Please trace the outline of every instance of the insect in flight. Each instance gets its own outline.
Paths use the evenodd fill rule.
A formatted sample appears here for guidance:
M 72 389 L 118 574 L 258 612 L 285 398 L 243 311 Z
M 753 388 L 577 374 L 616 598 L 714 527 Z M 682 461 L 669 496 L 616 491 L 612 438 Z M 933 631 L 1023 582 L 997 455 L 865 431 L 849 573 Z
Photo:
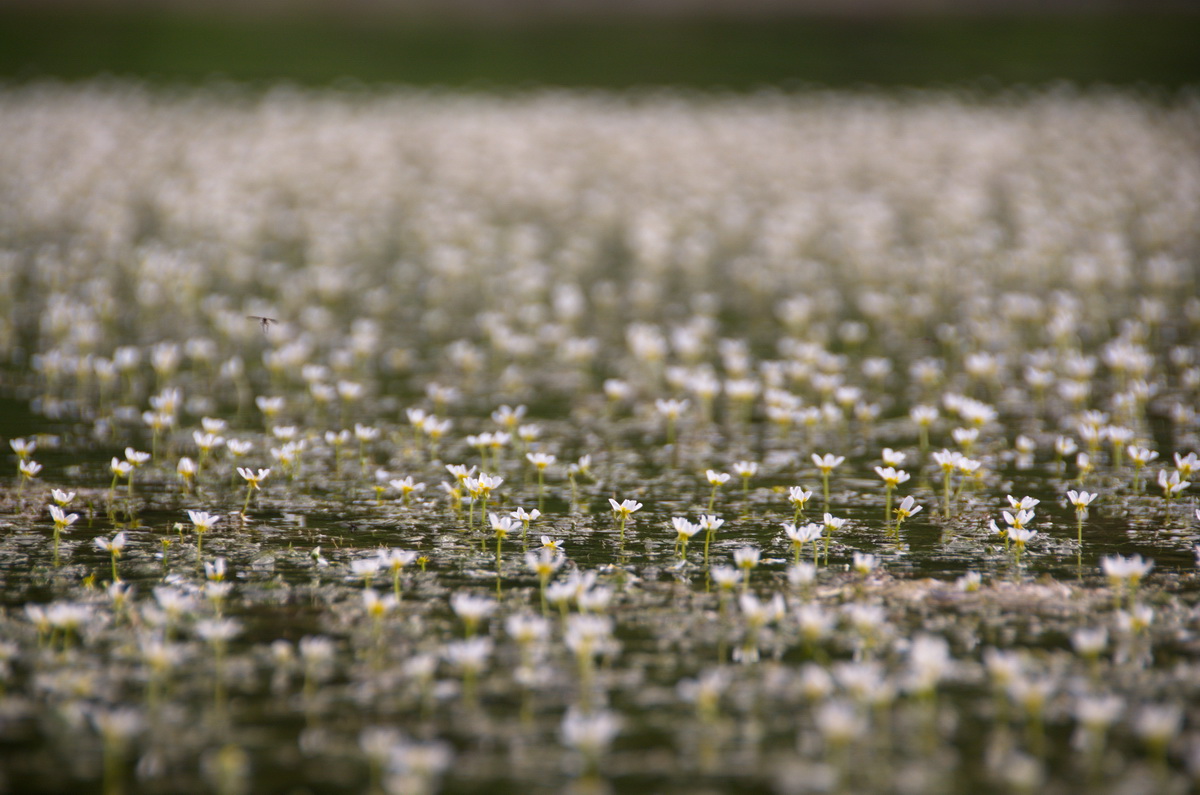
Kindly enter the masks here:
M 263 333 L 266 334 L 271 323 L 272 324 L 278 324 L 278 319 L 262 316 L 248 315 L 246 319 L 252 319 L 260 322 Z

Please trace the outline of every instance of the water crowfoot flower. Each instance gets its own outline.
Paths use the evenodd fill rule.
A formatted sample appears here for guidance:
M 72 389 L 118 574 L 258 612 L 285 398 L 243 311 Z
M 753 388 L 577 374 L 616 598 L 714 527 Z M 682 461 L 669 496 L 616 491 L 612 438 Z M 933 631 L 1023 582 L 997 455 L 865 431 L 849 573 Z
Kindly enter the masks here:
M 394 489 L 400 492 L 401 496 L 401 505 L 407 507 L 411 495 L 415 493 L 421 493 L 425 488 L 426 483 L 420 482 L 414 482 L 413 476 L 407 476 L 402 479 L 393 479 L 389 480 L 389 485 Z
M 1176 469 L 1168 475 L 1167 470 L 1161 469 L 1158 474 L 1157 483 L 1163 491 L 1165 506 L 1165 520 L 1169 521 L 1171 513 L 1172 499 L 1191 485 L 1189 481 L 1182 479 L 1180 470 Z
M 27 483 L 37 477 L 43 467 L 37 461 L 22 459 L 18 463 L 18 471 L 20 479 L 17 491 L 18 495 L 22 494 Z
M 725 522 L 725 520 L 709 513 L 700 517 L 698 523 L 699 528 L 705 531 L 704 562 L 707 566 L 710 546 L 716 532 Z
M 1009 550 L 1010 543 L 1016 540 L 1012 532 L 1026 530 L 1026 525 L 1033 521 L 1035 514 L 1031 506 L 1036 505 L 1037 501 L 1027 502 L 1031 497 L 1015 502 L 1009 497 L 1010 502 L 1014 508 L 1015 513 L 1006 510 L 1002 511 L 1002 516 L 1008 528 L 1002 534 L 1005 539 L 1005 548 Z M 996 530 L 993 520 L 992 529 Z
M 67 514 L 62 507 L 56 504 L 48 506 L 54 525 L 53 541 L 54 547 L 54 564 L 57 568 L 59 557 L 59 552 L 60 534 L 73 524 L 79 518 L 78 514 L 74 513 Z
M 911 408 L 909 413 L 910 419 L 918 426 L 920 459 L 924 462 L 929 446 L 929 429 L 938 418 L 939 414 L 937 407 L 925 405 L 919 405 Z
M 789 489 L 789 502 L 794 506 L 794 511 L 793 524 L 799 525 L 804 517 L 804 509 L 812 494 L 812 490 L 806 490 L 801 486 L 791 486 Z
M 372 634 L 374 641 L 376 660 L 377 666 L 381 661 L 383 638 L 383 620 L 397 605 L 397 597 L 393 594 L 381 595 L 373 589 L 367 587 L 362 593 L 364 613 L 369 617 L 372 623 Z
M 131 502 L 133 497 L 134 478 L 135 470 L 147 462 L 151 459 L 151 454 L 135 450 L 131 447 L 126 447 L 125 451 L 126 461 L 131 465 L 126 475 L 127 479 L 127 496 Z
M 126 536 L 123 531 L 118 533 L 110 539 L 102 537 L 98 537 L 94 539 L 94 544 L 98 550 L 109 553 L 111 558 L 112 574 L 112 581 L 115 583 L 120 581 L 117 571 L 117 560 L 121 555 L 123 549 L 126 543 Z
M 466 638 L 472 638 L 480 622 L 492 614 L 499 605 L 495 600 L 461 592 L 453 595 L 450 602 L 453 612 L 464 622 L 464 633 Z
M 839 775 L 843 779 L 848 775 L 845 749 L 852 743 L 860 738 L 867 731 L 868 725 L 866 720 L 854 705 L 843 701 L 831 701 L 824 702 L 817 710 L 815 721 L 818 729 L 828 746 L 835 760 Z
M 1097 679 L 1099 672 L 1099 665 L 1100 657 L 1108 643 L 1108 633 L 1103 627 L 1097 628 L 1088 628 L 1084 627 L 1076 630 L 1071 634 L 1071 643 L 1076 653 L 1086 660 L 1093 680 Z
M 435 741 L 427 742 L 401 741 L 389 748 L 388 773 L 384 781 L 384 791 L 389 795 L 414 795 L 438 791 L 438 779 L 449 766 L 454 754 L 447 744 Z
M 1088 514 L 1088 507 L 1096 498 L 1099 494 L 1084 491 L 1067 490 L 1067 495 L 1069 502 L 1074 506 L 1077 520 L 1077 539 L 1080 549 L 1082 548 L 1082 529 L 1083 523 Z
M 247 483 L 247 491 L 246 498 L 241 512 L 244 516 L 248 508 L 252 497 L 255 491 L 260 490 L 262 481 L 268 477 L 271 471 L 269 468 L 264 469 L 260 467 L 256 472 L 248 468 L 238 467 L 237 471 Z
M 1141 472 L 1144 467 L 1159 457 L 1159 452 L 1135 445 L 1130 443 L 1127 448 L 1127 452 L 1134 467 L 1134 478 L 1133 491 L 1140 494 L 1142 489 L 1141 478 Z
M 1167 751 L 1171 742 L 1178 734 L 1183 723 L 1183 713 L 1179 706 L 1171 703 L 1161 705 L 1145 705 L 1138 714 L 1134 723 L 1134 731 L 1145 744 L 1158 765 L 1163 766 L 1167 765 Z
M 694 524 L 685 517 L 673 517 L 671 521 L 673 527 L 676 532 L 675 549 L 675 553 L 679 555 L 681 561 L 686 560 L 686 553 L 688 543 L 691 539 L 701 528 L 699 524 Z
M 782 596 L 777 593 L 769 600 L 764 602 L 749 591 L 744 590 L 739 596 L 739 603 L 746 625 L 746 633 L 741 647 L 735 650 L 735 658 L 738 662 L 747 663 L 757 662 L 759 658 L 758 637 L 761 629 L 769 623 L 781 620 L 786 613 L 786 607 Z
M 304 680 L 302 691 L 306 700 L 311 700 L 316 693 L 317 684 L 327 678 L 331 674 L 335 657 L 336 648 L 333 640 L 327 637 L 307 635 L 301 638 L 297 646 L 297 650 L 303 666 Z
M 959 463 L 964 457 L 960 452 L 944 449 L 934 453 L 932 457 L 941 469 L 943 474 L 943 516 L 948 519 L 951 511 L 951 480 L 953 472 L 958 468 Z
M 215 664 L 215 694 L 218 705 L 223 704 L 224 670 L 224 656 L 227 643 L 241 633 L 241 625 L 232 619 L 226 618 L 216 618 L 197 621 L 194 627 L 195 635 L 212 645 Z
M 102 789 L 104 793 L 119 793 L 123 791 L 122 780 L 124 776 L 124 760 L 131 741 L 142 729 L 144 721 L 140 712 L 133 708 L 125 707 L 97 708 L 88 714 L 92 724 L 101 736 L 103 743 L 103 774 Z
M 525 552 L 526 565 L 538 576 L 541 606 L 544 615 L 547 611 L 547 586 L 551 577 L 562 566 L 566 559 L 557 548 L 546 544 L 537 552 Z
M 824 556 L 827 563 L 830 549 L 830 541 L 834 533 L 838 531 L 846 525 L 847 519 L 836 517 L 829 513 L 823 514 L 823 525 L 825 533 Z
M 901 526 L 906 519 L 919 513 L 923 510 L 922 506 L 915 504 L 915 498 L 911 495 L 907 495 L 903 499 L 895 511 L 895 519 L 894 536 L 898 538 Z
M 733 473 L 740 477 L 742 481 L 743 500 L 748 497 L 749 489 L 749 481 L 758 472 L 759 466 L 756 462 L 750 461 L 737 461 L 731 467 Z
M 1111 695 L 1082 696 L 1075 702 L 1073 712 L 1078 725 L 1078 731 L 1072 743 L 1073 747 L 1086 751 L 1089 762 L 1089 766 L 1093 771 L 1100 762 L 1106 741 L 1108 730 L 1121 714 L 1125 706 L 1124 702 L 1121 698 Z
M 581 703 L 585 710 L 590 708 L 592 686 L 594 675 L 595 657 L 615 651 L 616 643 L 613 637 L 613 622 L 609 617 L 588 613 L 572 614 L 568 619 L 563 635 L 564 644 L 574 654 L 579 670 L 580 684 L 579 688 Z
M 401 575 L 405 567 L 411 564 L 417 559 L 418 553 L 410 550 L 390 549 L 379 554 L 380 567 L 391 572 L 393 579 L 393 595 L 398 603 L 401 597 Z
M 488 501 L 493 490 L 497 489 L 504 482 L 504 478 L 481 472 L 479 476 L 475 481 L 476 491 L 481 502 L 480 517 L 482 522 L 483 517 L 487 515 Z
M 198 430 L 193 430 L 193 439 L 199 451 L 199 457 L 197 465 L 197 472 L 203 472 L 206 463 L 214 450 L 225 444 L 225 439 L 215 433 Z
M 712 722 L 718 717 L 721 697 L 728 690 L 730 683 L 730 676 L 726 669 L 717 668 L 707 670 L 695 679 L 683 679 L 677 684 L 676 691 L 682 701 L 693 703 L 698 717 L 704 722 Z
M 655 410 L 666 419 L 666 444 L 674 451 L 677 424 L 679 419 L 689 406 L 689 401 L 685 399 L 660 399 L 655 400 Z
M 830 506 L 830 498 L 829 479 L 831 471 L 839 466 L 845 461 L 845 457 L 832 454 L 819 455 L 813 452 L 811 459 L 820 472 L 822 480 L 824 510 L 829 512 Z
M 782 523 L 783 531 L 794 548 L 794 564 L 799 565 L 804 544 L 812 542 L 813 548 L 813 558 L 815 563 L 817 556 L 817 543 L 822 533 L 823 528 L 815 523 L 810 523 L 800 526 L 790 523 Z
M 569 465 L 567 471 L 571 492 L 570 508 L 574 511 L 578 502 L 578 478 L 583 477 L 591 477 L 591 454 L 585 454 L 576 462 Z
M 885 509 L 884 514 L 885 524 L 891 523 L 892 515 L 892 497 L 894 489 L 900 484 L 910 479 L 910 475 L 903 470 L 897 470 L 891 466 L 884 467 L 876 466 L 875 471 L 885 484 Z
M 599 776 L 601 758 L 620 731 L 620 719 L 611 712 L 599 711 L 588 714 L 572 708 L 567 711 L 560 728 L 560 738 L 565 745 L 577 751 L 582 757 L 583 774 L 587 777 Z
M 863 553 L 855 551 L 852 558 L 852 569 L 866 578 L 877 568 L 879 561 L 876 555 L 868 553 Z
M 356 559 L 350 560 L 348 566 L 352 579 L 363 579 L 364 589 L 370 589 L 372 580 L 379 571 L 381 566 L 381 562 L 378 556 Z
M 711 486 L 710 496 L 707 513 L 711 514 L 714 510 L 715 500 L 718 488 L 729 480 L 731 476 L 727 473 L 719 473 L 711 469 L 707 469 L 705 475 L 707 480 Z
M 350 441 L 350 431 L 343 429 L 336 431 L 326 431 L 324 435 L 325 442 L 333 449 L 334 455 L 334 476 L 340 478 L 341 474 L 342 462 L 345 446 Z
M 976 571 L 967 571 L 956 580 L 956 585 L 960 591 L 967 593 L 973 593 L 978 592 L 982 584 L 982 575 Z
M 1008 532 L 1008 537 L 1016 547 L 1016 562 L 1020 566 L 1022 552 L 1024 551 L 1025 544 L 1032 540 L 1038 534 L 1037 531 L 1023 527 L 1013 527 Z
M 188 509 L 187 513 L 197 535 L 197 560 L 202 561 L 203 557 L 202 552 L 202 548 L 204 533 L 212 529 L 215 524 L 221 520 L 220 516 L 212 515 L 204 511 L 198 511 Z
M 527 453 L 526 458 L 534 467 L 537 473 L 538 479 L 538 502 L 539 510 L 544 508 L 544 483 L 545 469 L 556 462 L 556 456 L 542 453 Z
M 522 507 L 518 507 L 510 513 L 510 516 L 521 523 L 522 527 L 522 542 L 526 541 L 527 535 L 531 522 L 539 518 L 543 514 L 540 510 L 536 508 L 531 511 L 527 511 Z
M 1079 452 L 1076 456 L 1076 465 L 1079 485 L 1082 487 L 1086 479 L 1095 469 L 1095 464 L 1089 454 L 1085 452 Z
M 757 547 L 747 546 L 743 546 L 733 552 L 733 559 L 736 567 L 742 570 L 743 574 L 742 581 L 742 588 L 743 592 L 747 591 L 749 584 L 751 571 L 758 566 L 760 560 L 761 552 Z
M 932 698 L 935 694 L 937 685 L 951 668 L 953 664 L 948 643 L 940 636 L 922 634 L 913 639 L 909 649 L 909 676 L 908 689 L 922 698 Z
M 1065 436 L 1057 436 L 1054 444 L 1055 460 L 1055 465 L 1060 471 L 1065 469 L 1065 459 L 1076 453 L 1078 449 L 1078 445 L 1071 437 Z
M 520 522 L 508 515 L 501 516 L 493 512 L 489 514 L 489 522 L 496 539 L 496 560 L 497 588 L 499 592 L 501 575 L 501 552 L 502 542 L 509 534 L 518 528 Z
M 185 456 L 180 458 L 176 470 L 183 484 L 183 495 L 191 495 L 195 479 L 199 470 L 196 463 L 189 457 Z
M 1100 564 L 1101 569 L 1115 592 L 1116 603 L 1119 608 L 1124 594 L 1126 598 L 1126 604 L 1133 604 L 1141 580 L 1150 572 L 1154 565 L 1153 560 L 1145 560 L 1139 555 L 1134 555 L 1127 558 L 1119 555 L 1101 557 Z
M 270 396 L 260 395 L 255 397 L 255 404 L 263 415 L 264 421 L 264 427 L 269 429 L 274 422 L 275 418 L 283 410 L 285 403 L 284 397 L 280 396 Z
M 626 524 L 631 514 L 642 508 L 643 504 L 631 499 L 626 499 L 619 503 L 614 498 L 609 498 L 609 502 L 613 513 L 619 525 L 619 533 L 620 543 L 623 549 Z
M 19 461 L 27 461 L 37 449 L 37 443 L 36 439 L 12 438 L 9 442 L 10 448 L 17 454 Z

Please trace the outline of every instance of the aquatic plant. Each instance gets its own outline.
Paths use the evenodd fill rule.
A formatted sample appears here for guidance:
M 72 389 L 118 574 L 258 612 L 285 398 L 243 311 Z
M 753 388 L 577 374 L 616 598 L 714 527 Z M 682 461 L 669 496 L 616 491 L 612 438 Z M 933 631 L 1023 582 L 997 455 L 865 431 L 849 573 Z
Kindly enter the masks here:
M 11 486 L 1 504 L 0 690 L 6 783 L 18 791 L 59 791 L 109 781 L 130 791 L 244 791 L 269 787 L 377 791 L 760 789 L 1187 791 L 1196 736 L 1194 477 L 1198 436 L 1196 108 L 1112 90 L 985 97 L 810 94 L 638 98 L 538 92 L 502 97 L 382 90 L 213 87 L 163 92 L 119 82 L 54 86 L 33 82 L 0 90 L 1 385 Z M 131 731 L 99 725 L 124 709 L 139 715 Z M 824 517 L 811 514 L 811 478 L 820 477 Z M 520 529 L 522 558 L 504 561 Z M 705 565 L 690 545 L 704 532 Z

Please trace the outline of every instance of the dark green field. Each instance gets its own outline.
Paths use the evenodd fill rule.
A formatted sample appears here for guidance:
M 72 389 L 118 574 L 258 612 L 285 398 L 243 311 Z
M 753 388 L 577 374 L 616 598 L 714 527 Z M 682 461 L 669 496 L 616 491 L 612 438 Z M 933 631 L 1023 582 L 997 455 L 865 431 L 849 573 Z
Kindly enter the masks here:
M 218 76 L 244 81 L 291 80 L 315 86 L 346 78 L 364 81 L 487 89 L 545 85 L 612 88 L 665 85 L 742 90 L 759 86 L 1006 86 L 1063 80 L 1081 84 L 1149 85 L 1170 88 L 1196 83 L 1200 72 L 1200 15 L 965 18 L 929 18 L 640 21 L 552 20 L 496 23 L 326 18 L 252 19 L 142 12 L 58 14 L 11 10 L 0 13 L 0 78 L 19 81 L 48 76 L 74 79 L 106 74 L 188 83 Z

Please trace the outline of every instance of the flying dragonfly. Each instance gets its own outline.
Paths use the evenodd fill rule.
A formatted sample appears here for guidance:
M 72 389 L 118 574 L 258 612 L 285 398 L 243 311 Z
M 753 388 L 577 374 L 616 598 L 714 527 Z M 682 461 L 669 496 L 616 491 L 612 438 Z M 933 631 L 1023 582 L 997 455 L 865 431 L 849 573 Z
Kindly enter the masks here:
M 248 315 L 247 319 L 256 320 L 260 322 L 263 333 L 266 334 L 270 325 L 273 324 L 278 324 L 278 320 L 274 318 L 262 316 Z

